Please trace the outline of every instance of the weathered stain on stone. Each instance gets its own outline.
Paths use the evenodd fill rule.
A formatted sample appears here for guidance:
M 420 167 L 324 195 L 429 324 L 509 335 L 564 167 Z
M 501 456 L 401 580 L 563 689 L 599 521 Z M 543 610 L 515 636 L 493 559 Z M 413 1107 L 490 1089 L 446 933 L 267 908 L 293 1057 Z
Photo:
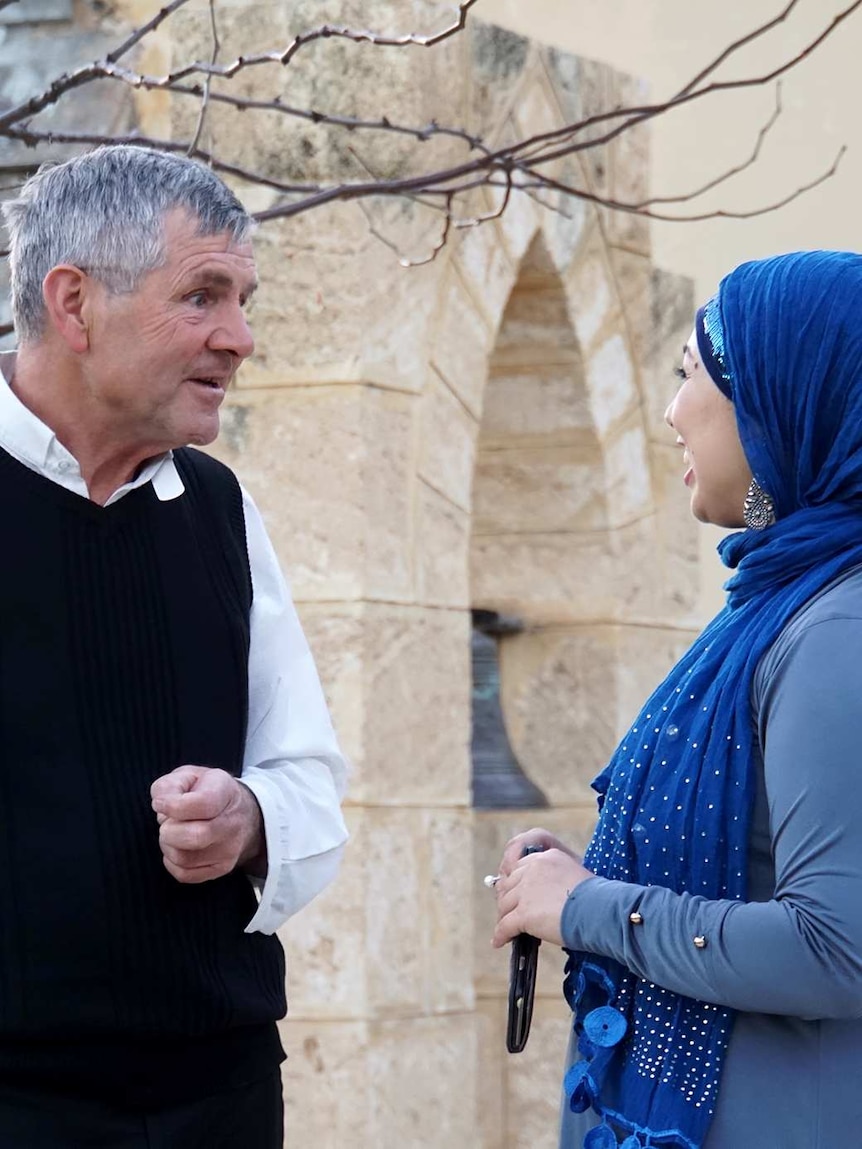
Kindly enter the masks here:
M 247 441 L 249 409 L 245 406 L 235 402 L 226 405 L 222 408 L 220 426 L 220 437 L 232 453 L 239 454 L 244 450 Z
M 527 38 L 497 26 L 475 21 L 472 26 L 471 48 L 473 64 L 477 69 L 508 79 L 523 70 L 527 60 L 530 43 Z

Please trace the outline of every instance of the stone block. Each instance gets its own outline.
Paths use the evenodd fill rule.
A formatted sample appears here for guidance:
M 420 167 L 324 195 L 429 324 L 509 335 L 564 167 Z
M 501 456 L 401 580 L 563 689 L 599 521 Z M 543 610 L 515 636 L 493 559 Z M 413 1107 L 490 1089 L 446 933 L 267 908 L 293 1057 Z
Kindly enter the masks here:
M 581 117 L 585 120 L 595 116 L 600 116 L 618 106 L 617 74 L 608 66 L 595 60 L 581 59 L 579 70 L 581 101 L 580 105 Z M 592 147 L 582 150 L 579 154 L 584 170 L 587 185 L 593 193 L 606 199 L 612 194 L 610 145 L 597 143 Z M 579 136 L 580 140 L 593 141 L 601 139 L 616 125 L 617 121 L 602 119 L 594 125 L 585 129 Z M 605 209 L 601 209 L 602 218 L 606 218 Z
M 592 805 L 590 783 L 605 764 L 617 741 L 616 718 L 617 674 L 619 662 L 618 629 L 610 624 L 564 628 L 530 629 L 503 642 L 500 651 L 501 675 L 501 699 L 513 749 L 522 767 L 543 792 L 552 806 Z
M 564 126 L 555 101 L 553 91 L 546 82 L 544 70 L 538 70 L 532 82 L 524 88 L 512 113 L 520 138 L 525 139 L 538 135 L 546 135 L 555 131 Z
M 606 481 L 607 512 L 609 524 L 613 527 L 622 526 L 636 518 L 654 514 L 656 505 L 652 489 L 650 459 L 647 440 L 638 410 L 628 425 L 621 427 L 605 445 L 604 465 Z
M 361 843 L 363 850 L 365 928 L 364 947 L 367 972 L 367 1009 L 372 1017 L 414 1017 L 424 1012 L 426 955 L 424 949 L 428 923 L 426 914 L 427 876 L 426 845 L 422 833 L 426 826 L 425 811 L 406 809 L 365 809 L 362 813 L 364 828 Z
M 592 415 L 586 390 L 584 365 L 579 355 L 560 355 L 561 362 L 553 362 L 554 348 L 537 349 L 537 362 L 528 363 L 529 349 L 524 347 L 521 364 L 492 362 L 486 391 L 479 450 L 526 446 L 567 446 L 576 449 L 583 458 L 591 459 L 598 448 L 592 424 Z M 510 347 L 512 359 L 516 349 Z
M 281 1025 L 282 1042 L 288 1057 L 282 1068 L 285 1104 L 285 1144 L 289 1146 L 301 1144 L 315 1145 L 315 1149 L 340 1149 L 370 1137 L 371 1091 L 368 1062 L 370 1044 L 369 1025 L 364 1021 L 313 1022 L 288 1020 Z
M 258 342 L 252 366 L 278 383 L 281 377 L 311 381 L 331 371 L 414 392 L 421 390 L 428 361 L 431 326 L 444 269 L 443 261 L 408 269 L 399 265 L 399 254 L 411 258 L 425 255 L 436 240 L 439 220 L 411 204 L 360 208 L 357 204 L 331 204 L 291 219 L 268 222 L 256 235 L 255 248 L 261 283 L 249 316 Z M 396 247 L 395 252 L 373 233 L 372 229 Z
M 555 265 L 562 275 L 566 272 L 578 255 L 593 216 L 594 211 L 587 201 L 573 193 L 567 193 L 561 190 L 547 192 L 543 198 L 547 204 L 542 232 Z M 582 165 L 577 157 L 569 157 L 559 160 L 547 173 L 567 188 L 581 189 L 585 187 Z
M 584 61 L 579 57 L 551 46 L 541 48 L 541 57 L 561 109 L 564 122 L 574 124 L 583 117 L 582 68 Z
M 450 1149 L 475 1145 L 477 1121 L 476 1102 L 477 1059 L 476 1022 L 474 1015 L 453 1014 L 447 1017 L 385 1022 L 372 1026 L 368 1058 L 371 1115 L 366 1143 L 370 1145 L 425 1149 Z
M 535 199 L 541 206 L 541 229 L 557 271 L 562 273 L 570 264 L 577 250 L 588 218 L 586 203 L 575 194 L 562 190 L 566 188 L 586 190 L 582 164 L 577 156 L 563 156 L 549 163 L 543 163 L 536 172 L 559 185 L 559 189 L 549 188 L 535 191 Z M 521 138 L 548 137 L 547 149 L 553 151 L 559 146 L 551 136 L 565 125 L 556 91 L 543 69 L 521 95 L 514 116 Z
M 470 512 L 476 438 L 478 431 L 478 419 L 459 400 L 453 391 L 435 371 L 430 371 L 421 397 L 420 414 L 420 437 L 418 473 L 428 484 L 465 512 Z
M 354 119 L 379 121 L 383 110 L 397 108 L 397 122 L 422 127 L 434 121 L 459 124 L 465 121 L 467 88 L 466 44 L 457 36 L 438 44 L 433 51 L 380 46 L 333 36 L 312 42 L 296 54 L 288 67 L 254 67 L 241 72 L 230 81 L 231 93 L 257 99 L 280 98 L 285 106 Z M 367 179 L 369 171 L 384 180 L 458 163 L 467 153 L 467 145 L 450 137 L 436 136 L 420 147 L 414 137 L 390 132 L 355 130 L 325 125 L 286 114 L 241 112 L 222 104 L 213 106 L 208 119 L 211 133 L 239 166 L 261 170 L 267 177 L 290 185 Z M 272 50 L 273 45 L 286 46 L 295 36 L 329 24 L 372 29 L 380 34 L 431 33 L 452 24 L 451 8 L 442 4 L 394 3 L 388 0 L 298 0 L 293 4 L 253 3 L 223 6 L 217 17 L 222 59 Z M 184 59 L 208 58 L 212 49 L 209 15 L 205 6 L 178 12 L 174 21 L 174 40 Z M 175 102 L 174 138 L 189 138 L 194 130 L 195 107 L 193 101 Z
M 536 201 L 524 191 L 513 190 L 500 220 L 501 229 L 507 249 L 512 259 L 517 263 L 523 258 L 544 221 L 544 211 Z M 504 142 L 510 142 L 518 139 L 517 128 L 510 122 L 504 130 Z M 500 204 L 503 194 L 502 190 L 498 190 L 495 206 Z
M 599 227 L 593 224 L 584 239 L 577 259 L 572 265 L 566 277 L 565 286 L 571 320 L 582 348 L 588 351 L 616 316 L 618 307 L 616 286 L 604 242 Z
M 432 364 L 467 409 L 476 417 L 480 417 L 491 339 L 490 327 L 453 269 L 444 287 L 441 315 L 434 338 Z
M 611 146 L 611 182 L 613 199 L 621 203 L 642 204 L 649 196 L 650 152 L 650 129 L 646 122 L 627 129 L 615 138 Z M 651 250 L 649 217 L 618 210 L 608 213 L 609 239 L 613 243 L 648 256 Z M 627 108 L 644 106 L 650 97 L 645 81 L 632 77 L 618 76 L 620 105 Z
M 466 610 L 403 608 L 369 604 L 364 613 L 365 669 L 365 705 L 361 776 L 353 792 L 354 800 L 387 805 L 463 806 L 469 804 L 470 784 L 469 742 L 470 738 L 470 621 Z
M 488 221 L 479 225 L 461 230 L 454 244 L 454 248 L 460 272 L 472 295 L 481 305 L 492 333 L 496 331 L 502 319 L 503 311 L 515 281 L 515 269 L 503 243 L 498 221 Z M 493 210 L 488 199 L 470 201 L 469 218 L 476 218 Z
M 474 858 L 474 812 L 465 808 L 456 810 L 430 810 L 425 813 L 423 838 L 427 843 L 427 871 L 424 875 L 418 908 L 424 931 L 423 942 L 425 1008 L 428 1013 L 447 1014 L 472 1011 L 474 1004 L 474 935 L 473 906 L 477 870 Z
M 490 944 L 497 918 L 495 896 L 480 883 L 485 874 L 495 874 L 507 842 L 517 834 L 536 827 L 547 829 L 567 845 L 583 854 L 595 825 L 595 802 L 592 793 L 583 807 L 487 811 L 477 812 L 475 816 L 474 906 L 475 930 L 474 966 L 477 1006 L 485 1019 L 482 1032 L 489 1042 L 498 1042 L 501 1050 L 505 1048 L 505 1022 L 510 960 L 510 949 L 496 950 Z M 553 945 L 542 945 L 538 970 L 536 997 L 545 998 L 555 1006 L 560 1000 L 565 955 Z M 482 1058 L 494 1058 L 495 1047 L 483 1043 Z
M 471 86 L 469 129 L 487 142 L 493 141 L 497 131 L 511 110 L 518 89 L 530 67 L 534 47 L 528 39 L 497 26 L 470 17 L 468 28 Z
M 363 386 L 323 387 L 234 393 L 225 408 L 221 436 L 213 451 L 235 469 L 259 505 L 297 599 L 356 599 L 368 595 L 407 600 L 412 597 L 409 543 L 413 397 Z
M 638 619 L 653 618 L 663 573 L 656 556 L 655 524 L 645 519 L 609 532 L 587 532 L 565 535 L 538 533 L 481 536 L 473 539 L 471 550 L 471 582 L 474 600 L 491 609 L 522 614 L 534 624 Z
M 642 377 L 645 365 L 648 361 L 653 337 L 651 319 L 652 292 L 651 277 L 652 270 L 648 257 L 611 246 L 609 253 L 623 310 L 625 324 L 638 377 Z
M 301 603 L 301 616 L 332 706 L 336 727 L 354 766 L 349 793 L 351 802 L 391 805 L 463 806 L 469 803 L 470 769 L 468 754 L 470 735 L 470 625 L 467 610 L 425 609 L 384 604 L 337 604 Z
M 477 1093 L 479 1125 L 476 1149 L 507 1149 L 506 1113 L 508 1102 L 505 1090 L 506 1067 L 505 1063 L 509 1056 L 505 1047 L 506 1020 L 498 998 L 477 1000 L 477 1040 L 480 1071 L 477 1077 Z
M 652 693 L 690 645 L 696 634 L 696 629 L 689 630 L 672 625 L 667 627 L 635 628 L 621 628 L 619 636 L 619 661 L 617 705 L 617 737 L 622 739 Z
M 369 895 L 369 850 L 373 845 L 364 812 L 347 807 L 345 814 L 351 836 L 336 882 L 282 927 L 279 933 L 286 951 L 288 1004 L 290 1022 L 328 1021 L 364 1018 L 368 1016 L 369 952 L 368 943 Z
M 357 788 L 361 784 L 365 710 L 364 677 L 365 672 L 363 607 L 359 604 L 340 604 L 308 602 L 298 604 L 298 613 L 313 654 L 341 746 L 353 766 L 347 798 L 352 801 Z
M 346 812 L 351 838 L 337 882 L 280 930 L 287 954 L 289 1014 L 294 1021 L 402 1018 L 470 1011 L 474 1005 L 473 968 L 474 935 L 472 919 L 474 880 L 472 814 L 470 809 L 374 808 L 348 807 Z
M 646 401 L 646 421 L 652 436 L 659 443 L 673 442 L 673 437 L 669 438 L 664 421 L 665 411 L 679 384 L 672 373 L 673 368 L 681 364 L 683 347 L 690 337 L 694 323 L 695 303 L 692 281 L 688 278 L 652 268 L 650 273 L 648 330 L 651 336 L 647 344 L 641 373 Z
M 587 382 L 594 422 L 600 436 L 604 438 L 613 426 L 630 415 L 637 406 L 638 394 L 635 371 L 625 337 L 620 331 L 609 337 L 590 354 L 587 361 Z
M 518 447 L 479 451 L 474 482 L 473 530 L 476 536 L 538 531 L 547 533 L 599 529 L 607 525 L 604 478 L 601 457 L 594 439 L 582 433 L 580 445 Z
M 469 514 L 420 480 L 416 484 L 415 571 L 416 598 L 424 605 L 443 606 L 466 610 L 470 603 L 468 574 L 469 564 L 468 559 L 471 521 Z
M 353 765 L 349 791 L 349 801 L 387 806 L 401 805 L 455 807 L 468 805 L 470 792 L 470 623 L 466 610 L 406 608 L 381 604 L 340 605 L 303 603 L 300 614 L 317 661 L 339 735 Z
M 290 1015 L 294 1020 L 411 1017 L 471 1010 L 473 1005 L 473 918 L 472 811 L 411 808 L 351 808 L 347 810 L 351 839 L 337 883 L 281 930 L 287 951 Z
M 556 363 L 578 361 L 581 348 L 574 329 L 560 278 L 556 274 L 532 269 L 525 260 L 517 283 L 510 297 L 494 349 L 493 360 L 494 370 L 498 371 L 503 367 L 530 365 L 545 362 Z M 546 245 L 537 243 L 531 253 L 538 247 L 537 258 L 547 252 Z
M 507 1062 L 507 1087 L 509 1123 L 509 1149 L 557 1149 L 559 1133 L 559 1116 L 565 1056 L 571 1024 L 571 1013 L 561 994 L 558 1001 L 537 1000 L 533 1019 L 530 1039 L 524 1052 Z
M 673 444 L 670 432 L 665 445 L 653 444 L 650 454 L 653 483 L 658 511 L 656 521 L 657 533 L 656 550 L 664 570 L 658 604 L 664 616 L 681 625 L 695 625 L 700 614 L 700 584 L 701 526 L 693 517 L 690 510 L 690 496 L 682 481 L 684 471 L 681 450 Z

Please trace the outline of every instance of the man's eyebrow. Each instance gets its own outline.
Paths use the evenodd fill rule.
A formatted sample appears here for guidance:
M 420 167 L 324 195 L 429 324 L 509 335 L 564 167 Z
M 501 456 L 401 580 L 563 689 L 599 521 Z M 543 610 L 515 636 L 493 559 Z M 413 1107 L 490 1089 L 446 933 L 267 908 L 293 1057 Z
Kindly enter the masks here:
M 233 287 L 235 283 L 234 278 L 226 273 L 215 270 L 206 270 L 195 277 L 195 282 L 201 285 L 229 289 Z M 240 288 L 247 300 L 255 292 L 258 286 L 258 280 L 255 278 Z

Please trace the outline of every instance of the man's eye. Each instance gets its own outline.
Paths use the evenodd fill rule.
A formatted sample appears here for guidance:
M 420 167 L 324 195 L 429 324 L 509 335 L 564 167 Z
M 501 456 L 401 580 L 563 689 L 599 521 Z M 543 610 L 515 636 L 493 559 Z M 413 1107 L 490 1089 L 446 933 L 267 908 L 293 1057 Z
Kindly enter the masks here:
M 187 301 L 196 307 L 201 307 L 205 306 L 208 300 L 208 293 L 205 291 L 199 291 L 191 294 L 186 297 Z

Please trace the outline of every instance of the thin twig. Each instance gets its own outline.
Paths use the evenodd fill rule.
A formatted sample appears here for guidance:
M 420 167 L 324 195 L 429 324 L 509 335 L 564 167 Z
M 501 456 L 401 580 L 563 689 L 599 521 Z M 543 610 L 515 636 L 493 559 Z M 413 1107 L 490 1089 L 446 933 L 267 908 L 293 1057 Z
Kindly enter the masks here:
M 150 21 L 131 33 L 132 34 L 114 50 L 106 56 L 106 62 L 115 63 L 133 47 L 153 31 L 177 10 L 187 4 L 190 0 L 170 0 L 172 1 L 159 11 Z
M 472 150 L 479 150 L 488 155 L 490 149 L 477 135 L 464 129 L 442 125 L 433 120 L 422 126 L 401 124 L 384 115 L 374 121 L 322 112 L 318 110 L 301 108 L 286 104 L 277 96 L 270 100 L 239 96 L 226 92 L 210 91 L 210 101 L 222 103 L 239 111 L 265 111 L 300 119 L 319 126 L 344 128 L 348 131 L 375 131 L 407 135 L 423 143 L 440 136 L 452 138 L 462 141 Z M 199 84 L 186 85 L 173 84 L 161 90 L 198 99 L 203 95 L 203 86 Z
M 200 140 L 209 103 L 210 93 L 211 77 L 207 76 L 204 82 L 200 109 L 195 132 L 187 153 L 189 155 L 195 154 Z M 215 13 L 214 0 L 209 0 L 209 11 L 213 46 L 211 60 L 212 65 L 217 62 L 220 46 Z
M 506 173 L 505 189 L 499 207 L 493 211 L 476 217 L 456 220 L 455 227 L 459 229 L 473 228 L 500 218 L 504 213 L 510 201 L 513 186 L 512 171 L 507 169 Z
M 649 207 L 658 204 L 667 204 L 690 201 L 703 195 L 719 186 L 757 163 L 765 140 L 782 113 L 781 86 L 780 81 L 776 87 L 776 100 L 775 107 L 769 119 L 760 127 L 753 150 L 747 159 L 725 171 L 687 194 L 672 196 L 653 196 L 632 206 L 637 209 Z
M 825 182 L 834 176 L 847 149 L 843 144 L 828 170 L 777 201 L 752 209 L 736 211 L 720 209 L 693 215 L 673 215 L 656 212 L 637 204 L 599 195 L 561 182 L 537 173 L 533 183 L 526 182 L 515 185 L 520 190 L 546 191 L 551 190 L 558 191 L 573 198 L 577 198 L 611 210 L 667 222 L 691 222 L 722 218 L 745 219 L 752 218 L 778 210 Z M 675 197 L 669 202 L 687 202 L 702 193 L 698 190 L 688 195 Z
M 712 74 L 728 59 L 742 48 L 748 45 L 775 28 L 787 19 L 798 4 L 798 0 L 790 0 L 784 10 L 771 20 L 733 42 L 729 45 L 675 95 L 675 99 L 679 99 L 691 91 L 708 76 Z

